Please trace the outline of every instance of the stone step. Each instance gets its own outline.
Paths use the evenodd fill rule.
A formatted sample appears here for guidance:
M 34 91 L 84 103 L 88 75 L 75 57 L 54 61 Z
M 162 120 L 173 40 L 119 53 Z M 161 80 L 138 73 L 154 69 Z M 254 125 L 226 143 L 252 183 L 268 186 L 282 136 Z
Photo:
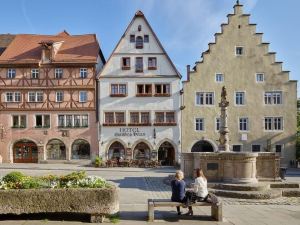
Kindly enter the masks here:
M 270 199 L 277 198 L 282 196 L 282 191 L 280 190 L 276 190 L 258 191 L 236 191 L 220 190 L 214 189 L 216 190 L 211 190 L 212 193 L 218 196 L 225 197 L 233 198 L 250 199 Z
M 294 188 L 296 189 L 286 189 L 282 190 L 282 196 L 287 197 L 300 197 L 300 189 L 298 188 Z
M 263 183 L 253 184 L 226 184 L 218 183 L 216 184 L 210 185 L 209 184 L 210 188 L 222 190 L 235 191 L 265 191 L 270 189 L 270 185 L 268 184 Z
M 284 182 L 280 183 L 271 183 L 270 186 L 272 188 L 300 188 L 300 187 L 299 183 L 289 183 Z

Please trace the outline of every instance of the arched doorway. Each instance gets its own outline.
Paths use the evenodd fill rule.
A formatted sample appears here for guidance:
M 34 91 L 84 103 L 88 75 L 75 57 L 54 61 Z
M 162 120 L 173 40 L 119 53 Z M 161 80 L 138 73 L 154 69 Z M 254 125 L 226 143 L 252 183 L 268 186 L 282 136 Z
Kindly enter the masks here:
M 158 160 L 161 161 L 161 165 L 168 166 L 173 166 L 175 161 L 175 150 L 171 143 L 170 143 L 166 141 L 161 144 L 158 150 Z
M 142 142 L 140 143 L 138 143 L 135 147 L 133 153 L 133 158 L 136 159 L 140 159 L 149 160 L 150 158 L 150 149 L 148 145 L 146 143 Z
M 214 148 L 213 148 L 212 144 L 205 140 L 201 140 L 201 141 L 196 142 L 193 146 L 191 150 L 191 152 L 214 152 Z
M 66 160 L 66 148 L 64 143 L 60 140 L 56 139 L 53 139 L 48 142 L 46 147 L 47 151 L 47 160 Z
M 24 139 L 24 140 L 17 141 L 13 146 L 13 162 L 16 163 L 37 163 L 38 161 L 38 149 L 36 144 L 32 141 Z
M 122 158 L 124 159 L 125 157 L 125 148 L 120 142 L 116 141 L 110 145 L 108 152 L 108 159 L 114 159 L 118 160 Z
M 78 139 L 79 140 L 75 140 L 72 145 L 71 159 L 90 159 L 90 145 L 86 140 Z

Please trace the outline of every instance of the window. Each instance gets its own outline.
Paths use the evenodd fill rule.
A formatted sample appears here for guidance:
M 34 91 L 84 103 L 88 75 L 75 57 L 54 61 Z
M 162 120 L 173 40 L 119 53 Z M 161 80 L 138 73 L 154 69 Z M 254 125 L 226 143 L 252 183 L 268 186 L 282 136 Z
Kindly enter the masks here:
M 105 112 L 104 117 L 105 115 L 104 121 L 105 121 L 104 125 L 113 125 L 111 124 L 121 125 L 125 124 L 125 113 L 123 112 Z
M 141 57 L 136 57 L 136 63 L 135 68 L 136 66 L 136 72 L 143 72 L 143 58 Z
M 21 93 L 19 92 L 7 92 L 6 95 L 6 102 L 20 102 L 21 100 Z
M 121 62 L 122 64 L 122 69 L 125 70 L 129 70 L 130 68 L 130 57 L 122 57 L 121 61 L 122 60 Z
M 240 118 L 239 121 L 239 130 L 242 131 L 248 131 L 249 127 L 248 126 L 248 118 Z
M 141 115 L 141 123 L 144 124 L 150 124 L 150 113 L 148 112 L 142 112 Z
M 156 57 L 149 57 L 148 60 L 148 69 L 151 70 L 156 70 L 157 68 L 157 61 Z
M 168 84 L 155 84 L 155 96 L 170 96 L 170 85 Z
M 11 68 L 7 70 L 7 78 L 12 79 L 14 79 L 16 76 L 16 69 L 13 69 Z
M 164 123 L 164 112 L 156 112 L 155 115 L 155 123 Z
M 35 124 L 36 128 L 49 128 L 50 126 L 50 115 L 36 115 L 35 118 Z
M 256 73 L 256 81 L 257 83 L 261 83 L 264 82 L 264 74 L 262 73 Z
M 173 112 L 166 112 L 166 123 L 175 123 L 175 113 Z
M 73 128 L 88 127 L 88 115 L 84 114 L 85 115 L 58 115 L 58 126 L 61 127 Z
M 245 105 L 245 92 L 236 92 L 235 95 L 235 101 L 236 105 Z
M 14 115 L 12 116 L 13 122 L 13 128 L 25 128 L 26 126 L 26 115 Z
M 13 115 L 12 118 L 13 128 L 26 128 L 26 115 Z
M 88 73 L 88 69 L 86 68 L 80 68 L 80 78 L 85 79 L 83 78 L 87 78 Z
M 137 84 L 137 92 L 136 96 L 148 96 L 146 97 L 152 96 L 152 85 L 150 84 Z
M 111 96 L 114 97 L 114 96 L 119 97 L 126 96 L 127 92 L 127 85 L 125 84 L 111 84 Z
M 64 92 L 62 91 L 57 91 L 56 94 L 56 102 L 63 102 L 64 98 Z
M 133 124 L 138 124 L 139 122 L 139 113 L 137 112 L 131 112 L 130 115 L 130 123 Z
M 195 127 L 196 131 L 204 131 L 204 118 L 196 118 L 195 121 Z
M 261 146 L 262 145 L 252 145 L 252 152 L 260 152 Z
M 61 68 L 56 68 L 55 71 L 55 78 L 58 79 L 62 79 L 63 75 L 63 69 Z
M 28 95 L 28 101 L 31 102 L 43 102 L 43 92 L 29 92 Z
M 281 154 L 282 152 L 282 145 L 276 144 L 275 147 L 275 152 Z
M 214 105 L 214 93 L 212 92 L 197 92 L 196 95 L 196 105 Z
M 137 36 L 139 37 L 136 37 L 136 48 L 138 49 L 142 49 L 143 47 L 143 38 L 141 36 Z
M 85 91 L 80 91 L 79 94 L 79 102 L 87 102 L 87 92 Z
M 240 46 L 237 46 L 235 52 L 236 56 L 240 56 L 244 54 L 244 48 Z
M 135 42 L 135 35 L 130 35 L 130 42 L 133 43 Z
M 233 145 L 232 147 L 232 151 L 235 152 L 241 152 L 241 145 Z
M 149 43 L 149 35 L 144 35 L 144 43 Z
M 215 127 L 216 131 L 219 131 L 220 129 L 220 118 L 215 118 Z
M 216 75 L 216 82 L 218 82 L 219 83 L 224 82 L 224 75 L 219 73 L 217 74 Z
M 270 105 L 275 105 L 282 104 L 282 92 L 280 91 L 273 91 L 271 92 L 265 92 L 264 97 L 265 104 Z
M 34 79 L 38 79 L 39 77 L 39 69 L 31 69 L 31 78 Z
M 105 115 L 105 123 L 108 124 L 113 124 L 114 122 L 114 113 L 112 112 L 106 112 Z
M 264 122 L 265 130 L 268 131 L 282 131 L 283 129 L 283 118 L 281 117 L 266 117 L 264 118 Z

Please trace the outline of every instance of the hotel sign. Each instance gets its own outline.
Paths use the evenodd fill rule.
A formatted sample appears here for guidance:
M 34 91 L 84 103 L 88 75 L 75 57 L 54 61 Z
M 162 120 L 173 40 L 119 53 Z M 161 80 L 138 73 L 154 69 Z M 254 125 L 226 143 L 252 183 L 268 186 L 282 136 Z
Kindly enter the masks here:
M 118 128 L 120 129 L 116 132 L 115 132 L 114 136 L 119 137 L 133 137 L 137 136 L 139 137 L 146 136 L 146 134 L 143 130 L 142 132 L 139 128 Z

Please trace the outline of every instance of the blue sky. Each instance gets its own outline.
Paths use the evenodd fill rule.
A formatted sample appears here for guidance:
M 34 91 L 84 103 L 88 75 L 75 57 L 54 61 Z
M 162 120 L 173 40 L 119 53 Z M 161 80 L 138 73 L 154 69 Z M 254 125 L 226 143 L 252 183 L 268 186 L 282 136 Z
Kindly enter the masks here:
M 185 68 L 188 63 L 194 66 L 194 62 L 199 60 L 202 52 L 207 50 L 207 44 L 215 39 L 213 34 L 220 31 L 220 24 L 227 21 L 226 15 L 233 12 L 233 6 L 236 0 L 72 0 L 7 0 L 1 2 L 0 33 L 23 33 L 56 34 L 65 29 L 71 34 L 96 33 L 105 57 L 108 58 L 112 51 L 134 14 L 138 9 L 142 10 L 174 63 L 185 79 L 186 75 Z M 300 30 L 300 1 L 296 0 L 239 0 L 244 6 L 244 13 L 251 13 L 251 23 L 258 23 L 257 32 L 264 32 L 264 42 L 271 42 L 270 51 L 277 51 L 277 61 L 284 61 L 283 68 L 291 71 L 290 79 L 299 80 L 300 76 L 300 46 L 299 42 Z M 298 86 L 298 97 L 300 92 Z

